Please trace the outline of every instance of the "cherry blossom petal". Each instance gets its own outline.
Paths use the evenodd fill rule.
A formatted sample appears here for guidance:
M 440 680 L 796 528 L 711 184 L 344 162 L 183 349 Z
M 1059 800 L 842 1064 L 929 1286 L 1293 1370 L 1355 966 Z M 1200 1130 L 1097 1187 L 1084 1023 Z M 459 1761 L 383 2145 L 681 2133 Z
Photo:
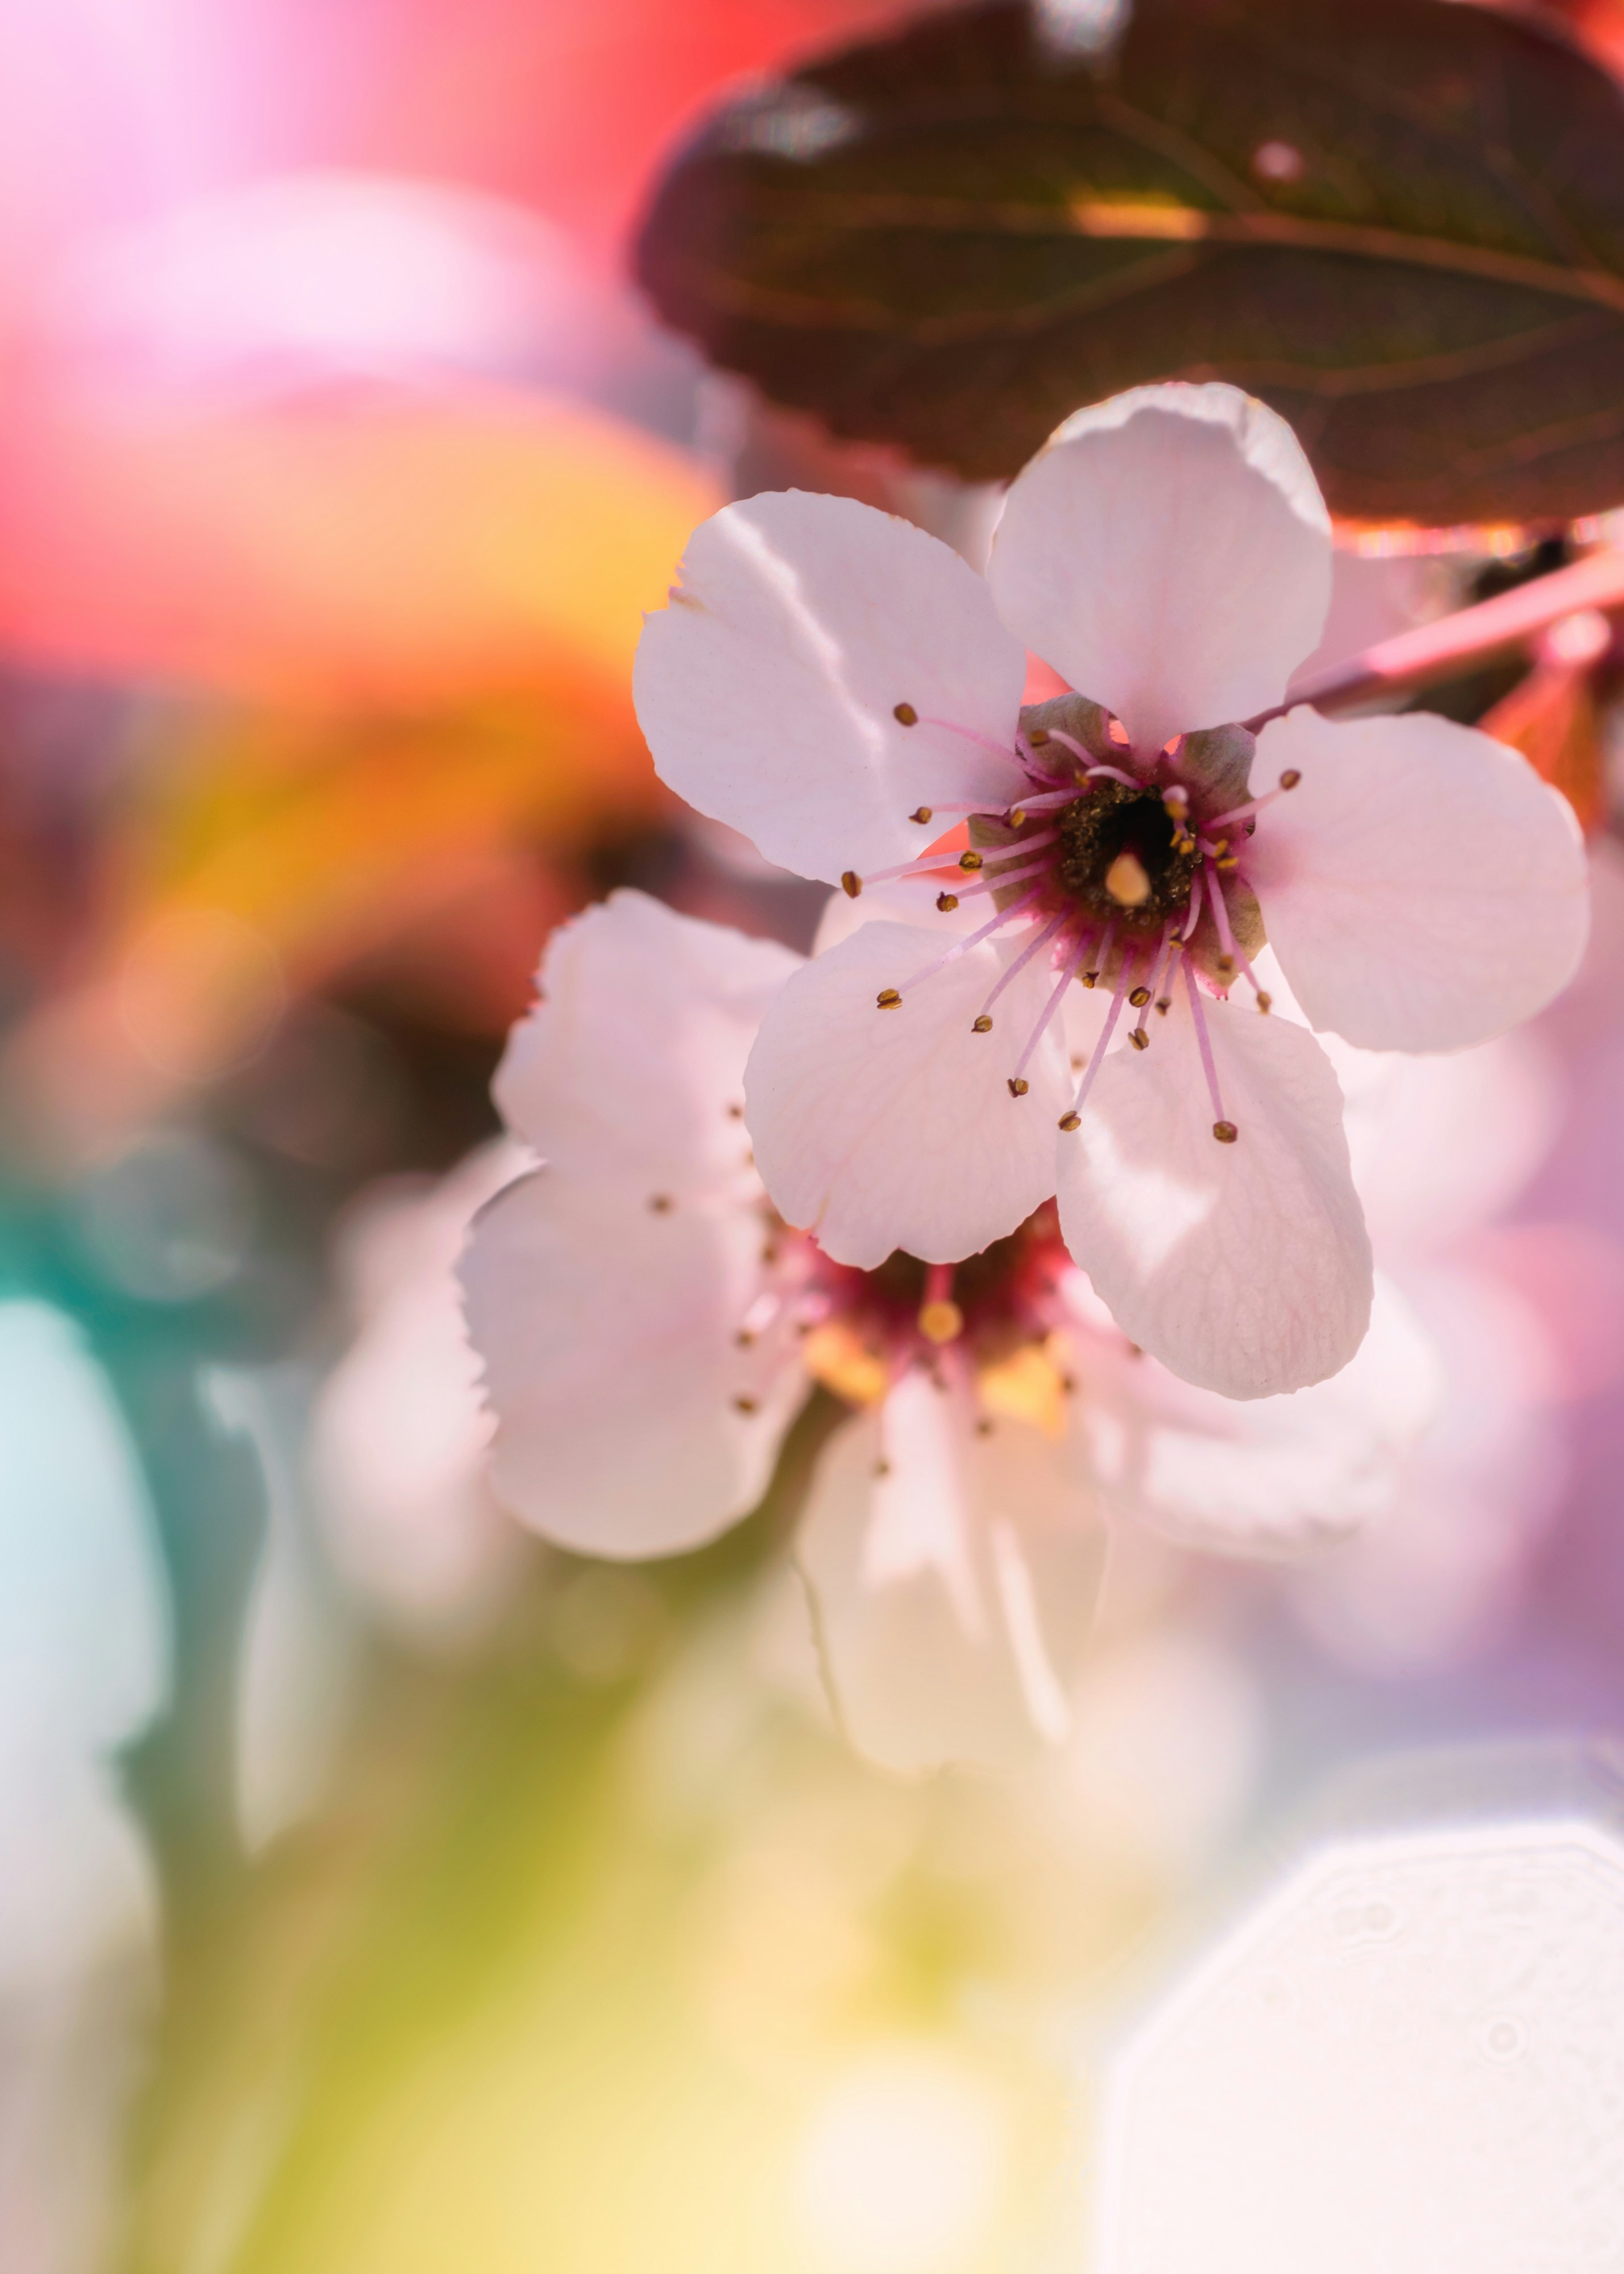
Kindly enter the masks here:
M 1309 1020 L 1365 1047 L 1417 1051 L 1451 1050 L 1484 1040 L 1540 1010 L 1575 975 L 1589 931 L 1588 879 L 1582 838 L 1571 808 L 1515 751 L 1482 734 L 1427 712 L 1335 724 L 1303 705 L 1260 733 L 1252 778 L 1259 791 L 1296 768 L 1301 782 L 1262 817 L 1246 862 L 1274 947 Z
M 1328 518 L 1307 460 L 1289 425 L 1267 407 L 1228 384 L 1141 387 L 1073 415 L 1011 486 L 988 573 L 1004 621 L 1074 687 L 1116 712 L 1139 750 L 1156 751 L 1172 734 L 1246 718 L 1282 699 L 1290 672 L 1318 643 L 1330 599 L 1331 552 Z
M 1442 1384 L 1436 1353 L 1396 1289 L 1378 1278 L 1369 1333 L 1349 1365 L 1331 1379 L 1287 1396 L 1237 1403 L 1180 1381 L 1155 1361 L 1124 1346 L 1090 1348 L 1080 1414 L 1098 1486 L 1109 1507 L 1184 1545 L 1230 1555 L 1284 1558 L 1327 1547 L 1359 1531 L 1390 1503 L 1407 1458 L 1435 1412 Z
M 638 1205 L 658 1193 L 691 1195 L 737 1178 L 748 1162 L 748 1141 L 741 1123 L 744 1064 L 764 1010 L 802 960 L 786 948 L 685 916 L 638 892 L 622 889 L 553 933 L 538 975 L 539 1001 L 514 1029 L 492 1086 L 508 1124 L 556 1167 L 591 1177 L 624 1176 Z
M 1065 1242 L 1124 1333 L 1184 1379 L 1230 1397 L 1254 1399 L 1302 1388 L 1335 1373 L 1351 1359 L 1366 1330 L 1372 1297 L 1371 1252 L 1350 1169 L 1340 1087 L 1322 1049 L 1306 1030 L 1245 1005 L 1206 1000 L 1203 1006 L 1226 1118 L 1238 1128 L 1237 1142 L 1218 1143 L 1192 1014 L 1182 984 L 1170 1013 L 1157 1021 L 1149 1050 L 1108 1057 L 1086 1102 L 1079 1132 L 1060 1141 L 1057 1195 Z
M 912 524 L 848 499 L 793 492 L 768 493 L 727 507 L 694 532 L 669 608 L 646 622 L 633 682 L 637 712 L 662 777 L 697 809 L 746 832 L 771 861 L 835 884 L 845 871 L 891 866 L 924 849 L 908 815 L 922 802 L 1011 798 L 1022 783 L 1011 750 L 1025 676 L 1025 654 L 999 621 L 985 583 L 949 547 Z M 893 715 L 898 704 L 913 706 L 920 723 L 906 727 Z
M 897 1384 L 880 1410 L 849 1423 L 823 1449 L 799 1536 L 799 1558 L 810 1591 L 837 1708 L 855 1745 L 877 1762 L 906 1773 L 955 1762 L 1010 1767 L 1069 1733 L 1069 1693 L 1088 1633 L 1104 1564 L 1104 1533 L 1094 1521 L 1072 1451 L 1022 1423 L 999 1423 L 989 1439 L 976 1436 L 968 1400 L 914 1372 Z
M 762 1288 L 762 1221 L 749 1208 L 637 1208 L 617 1180 L 594 1181 L 545 1169 L 510 1186 L 480 1214 L 461 1266 L 470 1335 L 484 1360 L 486 1394 L 497 1414 L 492 1475 L 498 1498 L 545 1538 L 586 1554 L 631 1558 L 681 1552 L 714 1536 L 756 1506 L 770 1478 L 783 1431 L 804 1391 L 797 1352 L 787 1328 L 764 1332 L 747 1349 L 735 1340 L 741 1322 Z
M 972 1022 L 1018 951 L 986 942 L 914 986 L 909 983 L 936 958 L 916 926 L 874 922 L 797 972 L 768 1011 L 746 1070 L 747 1118 L 759 1170 L 775 1205 L 788 1223 L 811 1231 L 835 1261 L 872 1269 L 898 1247 L 927 1261 L 958 1261 L 1010 1232 L 1054 1190 L 1055 1126 L 1071 1085 L 1057 1019 L 1024 1070 L 1030 1093 L 1014 1098 L 1006 1083 L 1051 993 L 1055 976 L 1041 954 L 1006 987 L 995 1006 L 991 1033 L 973 1034 Z M 903 997 L 898 1008 L 876 1008 L 876 995 L 895 987 Z

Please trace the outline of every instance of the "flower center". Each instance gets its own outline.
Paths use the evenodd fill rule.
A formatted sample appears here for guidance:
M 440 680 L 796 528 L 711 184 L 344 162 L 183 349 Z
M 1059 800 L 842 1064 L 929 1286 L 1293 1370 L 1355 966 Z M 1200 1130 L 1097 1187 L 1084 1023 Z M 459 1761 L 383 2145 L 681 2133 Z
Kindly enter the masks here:
M 1059 1291 L 1064 1276 L 1074 1268 L 1061 1239 L 1056 1208 L 1050 1201 L 1034 1213 L 1015 1232 L 957 1265 L 929 1265 L 899 1250 L 876 1269 L 864 1271 L 833 1263 L 803 1234 L 792 1269 L 798 1283 L 795 1301 L 807 1371 L 850 1404 L 876 1404 L 900 1377 L 916 1367 L 972 1393 L 987 1425 L 987 1408 L 1051 1425 L 1071 1382 L 1053 1348 L 1065 1314 Z
M 1222 996 L 1244 975 L 1262 1013 L 1271 1006 L 1249 960 L 1264 943 L 1260 909 L 1244 876 L 1244 856 L 1261 811 L 1299 779 L 1289 771 L 1275 788 L 1252 797 L 1248 785 L 1255 743 L 1250 732 L 1235 725 L 1178 737 L 1160 752 L 1134 752 L 1122 727 L 1100 706 L 1075 694 L 1024 710 L 1013 746 L 1003 750 L 981 734 L 921 715 L 906 701 L 893 706 L 897 724 L 961 733 L 1009 760 L 1009 801 L 921 802 L 908 817 L 924 828 L 963 816 L 970 844 L 957 854 L 945 846 L 866 878 L 848 870 L 840 880 L 848 896 L 859 897 L 866 883 L 907 877 L 940 883 L 936 907 L 951 913 L 972 897 L 990 900 L 990 917 L 929 963 L 876 993 L 880 1012 L 902 1010 L 909 993 L 985 940 L 1025 922 L 1033 934 L 1008 963 L 970 1024 L 977 1035 L 994 1033 L 998 998 L 1034 959 L 1046 955 L 1056 982 L 1004 1077 L 1012 1100 L 1030 1093 L 1026 1071 L 1073 980 L 1113 985 L 1112 1006 L 1061 1131 L 1080 1128 L 1082 1106 L 1114 1035 L 1124 1002 L 1140 1014 L 1127 1036 L 1136 1051 L 1151 1046 L 1145 1009 L 1169 1012 L 1181 977 L 1194 1025 L 1218 1142 L 1234 1144 L 1239 1133 L 1223 1108 L 1196 975 Z
M 1188 909 L 1192 882 L 1201 863 L 1198 847 L 1177 821 L 1159 787 L 1137 788 L 1103 778 L 1059 815 L 1054 874 L 1059 889 L 1100 922 L 1115 918 L 1124 930 L 1143 934 L 1161 930 L 1169 918 Z

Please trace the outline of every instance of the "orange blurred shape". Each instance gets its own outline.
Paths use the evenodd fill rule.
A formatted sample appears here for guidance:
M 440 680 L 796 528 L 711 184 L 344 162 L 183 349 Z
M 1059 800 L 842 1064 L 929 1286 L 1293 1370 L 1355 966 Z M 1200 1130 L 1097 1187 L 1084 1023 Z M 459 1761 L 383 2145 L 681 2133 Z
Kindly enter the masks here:
M 326 705 L 416 708 L 495 689 L 534 688 L 566 671 L 605 687 L 624 687 L 643 612 L 661 600 L 688 532 L 718 502 L 707 478 L 680 453 L 602 411 L 478 382 L 350 387 L 279 401 L 186 403 L 34 378 L 0 393 L 0 645 L 67 668 L 200 685 L 240 697 Z
M 1594 611 L 1560 620 L 1544 637 L 1533 670 L 1480 719 L 1481 729 L 1521 751 L 1541 776 L 1568 797 L 1587 834 L 1599 826 L 1606 815 L 1605 772 L 1591 667 L 1612 642 L 1606 620 Z

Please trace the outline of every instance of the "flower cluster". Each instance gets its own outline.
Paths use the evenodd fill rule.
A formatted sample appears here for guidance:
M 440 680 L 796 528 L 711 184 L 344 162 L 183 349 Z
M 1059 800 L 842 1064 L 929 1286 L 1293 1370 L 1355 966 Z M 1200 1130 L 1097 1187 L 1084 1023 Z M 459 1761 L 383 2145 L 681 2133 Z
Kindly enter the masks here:
M 550 1539 L 610 1556 L 663 1555 L 709 1539 L 761 1500 L 786 1429 L 816 1383 L 846 1409 L 818 1458 L 798 1538 L 833 1691 L 859 1743 L 891 1765 L 1007 1758 L 1034 1734 L 1060 1736 L 1114 1516 L 1238 1553 L 1282 1554 L 1343 1534 L 1379 1508 L 1432 1403 L 1431 1360 L 1394 1298 L 1379 1295 L 1344 1132 L 1342 1091 L 1316 1028 L 1357 1047 L 1432 1052 L 1478 1043 L 1540 1007 L 1573 974 L 1589 921 L 1583 850 L 1572 813 L 1514 750 L 1432 715 L 1334 723 L 1284 703 L 1289 673 L 1316 645 L 1329 598 L 1330 527 L 1311 471 L 1289 428 L 1230 387 L 1145 388 L 1075 416 L 1010 489 L 986 579 L 921 530 L 846 499 L 785 493 L 732 504 L 694 534 L 668 608 L 646 624 L 635 674 L 639 715 L 666 781 L 779 863 L 834 888 L 813 957 L 739 937 L 622 892 L 557 936 L 496 1083 L 508 1124 L 545 1163 L 486 1209 L 463 1263 L 469 1320 L 498 1420 L 494 1476 L 505 1501 Z M 1026 705 L 1029 649 L 1077 691 Z
M 1060 1737 L 1101 1572 L 1109 1517 L 1136 1519 L 1182 1541 L 1244 1554 L 1282 1556 L 1344 1536 L 1384 1504 L 1395 1466 L 1432 1408 L 1430 1357 L 1395 1297 L 1379 1297 L 1374 1329 L 1352 1366 L 1317 1390 L 1240 1405 L 1179 1382 L 1116 1329 L 1061 1244 L 1052 1202 L 957 1269 L 895 1251 L 869 1271 L 838 1263 L 775 1211 L 752 1162 L 742 1116 L 744 1065 L 762 1015 L 803 963 L 786 950 L 684 917 L 637 893 L 621 891 L 553 936 L 540 973 L 541 1001 L 512 1036 L 496 1090 L 510 1127 L 545 1161 L 482 1211 L 462 1265 L 469 1321 L 498 1418 L 493 1472 L 501 1498 L 547 1538 L 588 1553 L 632 1558 L 680 1552 L 713 1537 L 761 1500 L 789 1423 L 819 1383 L 847 1410 L 818 1459 L 797 1543 L 836 1697 L 855 1741 L 891 1766 L 1011 1759 L 1036 1736 Z

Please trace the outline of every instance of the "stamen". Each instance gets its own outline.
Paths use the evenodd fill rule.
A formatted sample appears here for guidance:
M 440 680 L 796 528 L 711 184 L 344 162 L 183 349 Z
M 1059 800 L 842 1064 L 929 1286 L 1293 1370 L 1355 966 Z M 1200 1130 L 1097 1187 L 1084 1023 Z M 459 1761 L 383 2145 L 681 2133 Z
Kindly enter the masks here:
M 1235 941 L 1222 890 L 1215 884 L 1210 895 L 1210 903 L 1223 953 L 1217 960 L 1221 971 L 1227 962 L 1230 974 L 1237 963 L 1254 990 L 1259 1010 L 1266 1014 L 1272 1006 L 1272 998 L 1262 988 L 1250 962 Z
M 842 873 L 840 880 L 842 888 L 848 897 L 854 899 L 861 893 L 863 879 L 855 872 L 849 870 Z
M 1094 986 L 1107 966 L 1116 928 L 1116 921 L 1113 918 L 1106 926 L 1100 937 L 1094 968 L 1084 971 L 1082 975 L 1083 984 L 1090 990 Z
M 1238 1132 L 1236 1125 L 1225 1117 L 1214 1058 L 1192 960 L 1187 956 L 1184 961 L 1184 972 L 1202 1064 L 1215 1118 L 1213 1126 L 1213 1136 L 1222 1144 L 1237 1142 Z
M 1178 953 L 1175 920 L 1170 919 L 1164 929 L 1163 936 L 1153 959 L 1152 991 L 1158 1013 L 1165 1016 L 1170 1008 L 1171 998 L 1168 991 L 1173 964 Z
M 915 708 L 910 703 L 903 702 L 894 705 L 892 715 L 898 723 L 910 727 L 918 723 L 919 715 Z
M 989 870 L 982 880 L 964 887 L 957 897 L 963 899 L 995 892 L 1011 885 L 1050 873 L 1052 863 L 1047 860 L 1040 860 L 1012 870 Z
M 1064 911 L 1040 930 L 1029 944 L 1007 968 L 983 1004 L 978 1016 L 987 1016 L 998 998 L 1025 967 L 1059 931 L 1068 920 L 1069 911 Z M 986 1031 L 974 1027 L 972 1031 Z
M 1198 870 L 1193 877 L 1186 921 L 1179 936 L 1181 944 L 1186 943 L 1192 937 L 1199 922 L 1202 902 L 1204 871 Z
M 918 825 L 929 824 L 934 817 L 934 809 L 929 806 L 921 805 L 910 813 L 909 819 Z
M 947 913 L 955 910 L 959 904 L 959 897 L 949 892 L 944 892 L 938 894 L 935 904 L 938 911 Z
M 1143 789 L 1147 786 L 1143 779 L 1108 764 L 1093 764 L 1086 769 L 1086 779 L 1091 779 L 1104 778 L 1110 779 L 1134 789 Z
M 1064 968 L 1040 1017 L 1021 1053 L 1014 1071 L 1016 1078 L 1021 1076 L 1063 1001 L 1066 990 L 1077 975 L 1086 952 L 1086 946 L 1079 949 Z
M 1126 997 L 1129 974 L 1133 959 L 1130 953 L 1125 955 L 1110 1008 L 1073 1102 L 1072 1110 L 1060 1118 L 1059 1128 L 1069 1133 L 1079 1126 L 1081 1111 L 1103 1059 Z
M 1034 892 L 1013 907 L 1000 911 L 979 930 L 959 939 L 936 960 L 910 975 L 905 985 L 911 990 L 941 971 L 1001 929 L 1018 921 L 1032 908 L 1039 895 Z M 879 1007 L 892 1007 L 902 999 L 900 992 L 895 988 L 886 988 L 878 998 Z
M 1018 754 L 1011 745 L 1004 744 L 980 732 L 939 718 L 926 716 L 909 723 L 920 723 L 959 734 L 1012 762 L 1017 761 Z
M 879 991 L 876 997 L 876 1007 L 883 1009 L 900 1006 L 902 1000 L 901 993 L 895 987 L 888 987 Z

